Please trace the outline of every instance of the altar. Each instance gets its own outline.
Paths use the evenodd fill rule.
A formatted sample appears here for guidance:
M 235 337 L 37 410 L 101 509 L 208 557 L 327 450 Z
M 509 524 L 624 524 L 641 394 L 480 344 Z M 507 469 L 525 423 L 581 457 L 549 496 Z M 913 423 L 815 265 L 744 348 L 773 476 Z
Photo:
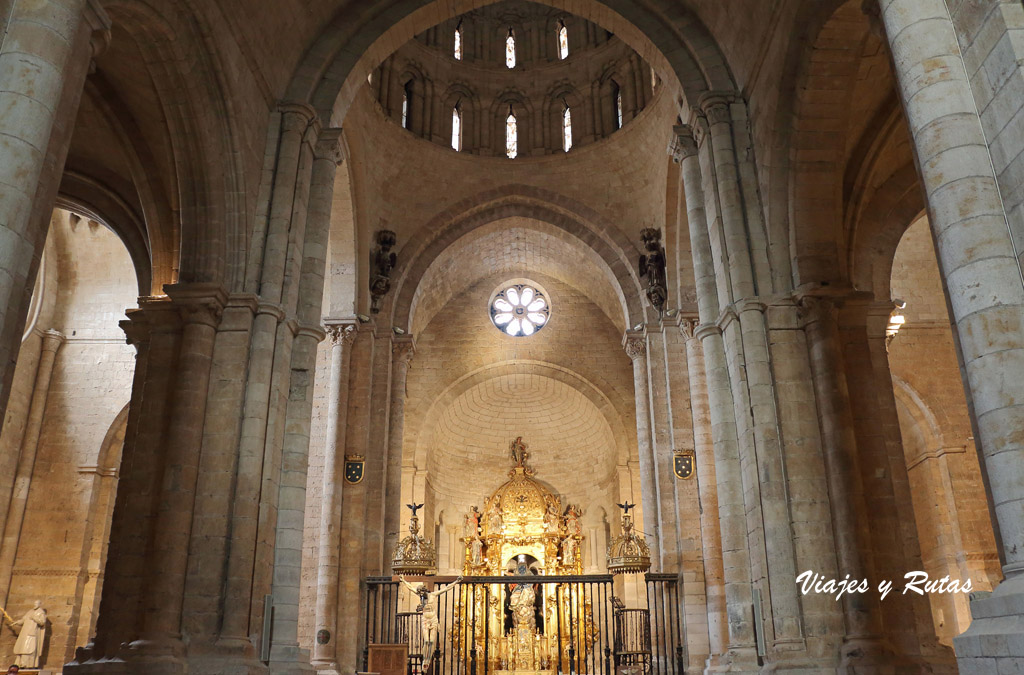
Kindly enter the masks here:
M 529 452 L 520 437 L 510 444 L 510 456 L 514 464 L 505 483 L 484 501 L 482 512 L 475 505 L 465 517 L 461 541 L 464 545 L 463 577 L 472 583 L 473 592 L 458 597 L 451 641 L 459 646 L 457 658 L 464 660 L 485 658 L 487 671 L 510 675 L 579 671 L 578 666 L 587 661 L 600 631 L 594 615 L 594 596 L 582 578 L 582 512 L 576 505 L 563 505 L 561 499 L 538 480 L 528 462 Z

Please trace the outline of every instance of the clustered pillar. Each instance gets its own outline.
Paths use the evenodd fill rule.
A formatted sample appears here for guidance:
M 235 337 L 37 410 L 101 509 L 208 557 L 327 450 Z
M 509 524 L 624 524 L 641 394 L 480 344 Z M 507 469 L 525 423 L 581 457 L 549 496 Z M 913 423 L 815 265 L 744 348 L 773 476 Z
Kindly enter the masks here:
M 97 633 L 93 643 L 80 650 L 65 672 L 183 673 L 191 670 L 242 673 L 309 673 L 310 656 L 298 643 L 299 586 L 315 359 L 324 331 L 320 326 L 323 279 L 335 170 L 342 157 L 341 131 L 321 128 L 315 111 L 303 105 L 283 105 L 273 116 L 275 123 L 268 138 L 268 158 L 278 169 L 265 174 L 245 292 L 228 294 L 216 283 L 195 283 L 166 286 L 167 296 L 143 299 L 123 326 L 139 351 Z M 269 631 L 264 628 L 264 606 L 272 608 Z

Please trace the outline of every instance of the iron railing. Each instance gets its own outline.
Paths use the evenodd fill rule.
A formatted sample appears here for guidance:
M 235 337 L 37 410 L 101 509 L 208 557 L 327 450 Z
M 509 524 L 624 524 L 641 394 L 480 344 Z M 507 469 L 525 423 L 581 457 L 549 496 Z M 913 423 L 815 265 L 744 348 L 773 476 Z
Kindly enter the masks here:
M 459 585 L 438 598 L 438 629 L 431 675 L 489 675 L 495 671 L 512 670 L 525 659 L 533 658 L 531 670 L 545 670 L 567 675 L 614 675 L 618 666 L 625 666 L 638 675 L 683 675 L 685 659 L 684 628 L 680 603 L 682 595 L 675 574 L 650 574 L 646 575 L 647 609 L 626 609 L 613 595 L 612 575 L 466 577 Z M 375 643 L 409 645 L 409 675 L 422 675 L 423 643 L 415 598 L 402 606 L 399 582 L 390 577 L 369 577 L 365 615 L 363 671 L 368 667 L 368 646 Z M 512 633 L 513 621 L 510 607 L 514 590 L 519 583 L 533 587 L 536 598 L 534 624 L 538 631 L 532 651 L 520 644 Z M 452 582 L 452 577 L 432 577 L 433 588 Z

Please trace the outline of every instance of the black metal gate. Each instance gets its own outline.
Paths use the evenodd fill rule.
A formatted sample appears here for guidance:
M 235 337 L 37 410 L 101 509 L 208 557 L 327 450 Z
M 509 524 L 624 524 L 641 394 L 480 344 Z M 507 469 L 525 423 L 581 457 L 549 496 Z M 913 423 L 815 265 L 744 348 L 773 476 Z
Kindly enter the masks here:
M 534 669 L 573 675 L 612 675 L 626 668 L 631 675 L 682 675 L 685 661 L 680 594 L 675 574 L 650 574 L 646 575 L 647 608 L 627 609 L 613 594 L 612 575 L 468 577 L 450 591 L 439 597 L 437 641 L 430 675 L 484 675 L 512 669 L 507 633 L 511 625 L 510 602 L 514 587 L 522 583 L 533 587 L 537 598 L 535 624 L 538 630 Z M 362 670 L 368 668 L 368 646 L 377 643 L 409 645 L 409 675 L 426 675 L 421 672 L 423 645 L 419 613 L 400 610 L 400 583 L 389 577 L 368 577 L 368 587 Z M 434 588 L 450 582 L 452 578 L 433 578 Z

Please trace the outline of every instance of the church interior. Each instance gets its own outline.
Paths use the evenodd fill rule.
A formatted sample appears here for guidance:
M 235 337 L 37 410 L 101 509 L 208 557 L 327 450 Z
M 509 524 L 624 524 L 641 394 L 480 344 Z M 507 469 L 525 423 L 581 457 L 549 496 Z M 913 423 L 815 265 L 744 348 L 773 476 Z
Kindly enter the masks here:
M 1024 673 L 1024 3 L 1002 0 L 0 0 L 0 609 L 0 666 L 49 675 L 580 675 Z

